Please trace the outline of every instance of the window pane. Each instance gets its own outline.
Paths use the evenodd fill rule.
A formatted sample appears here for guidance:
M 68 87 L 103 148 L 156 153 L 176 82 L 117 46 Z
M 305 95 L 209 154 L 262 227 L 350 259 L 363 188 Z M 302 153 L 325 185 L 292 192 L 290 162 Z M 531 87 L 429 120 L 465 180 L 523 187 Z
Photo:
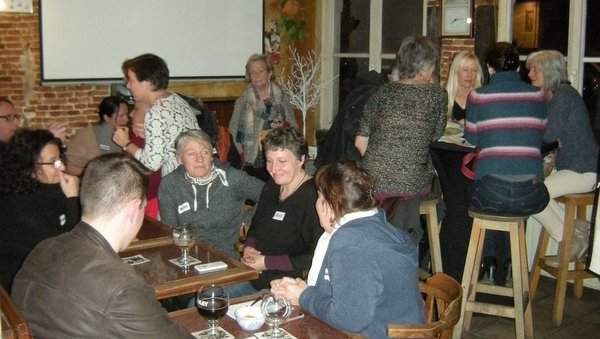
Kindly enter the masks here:
M 600 126 L 600 63 L 585 63 L 584 68 L 583 94 L 582 96 L 589 111 L 592 124 L 598 139 Z
M 558 50 L 566 56 L 567 52 L 569 13 L 569 0 L 558 0 L 530 1 L 517 0 L 513 12 L 513 41 L 523 55 L 535 50 L 542 49 L 551 49 Z
M 368 53 L 369 49 L 370 8 L 370 0 L 343 0 L 343 9 L 341 14 L 340 31 L 340 52 L 345 53 Z
M 382 53 L 386 54 L 391 53 L 395 54 L 398 50 L 403 39 L 412 34 L 423 35 L 423 4 L 422 0 L 384 0 L 382 10 Z
M 368 58 L 341 58 L 339 65 L 339 98 L 338 107 L 341 107 L 348 94 L 353 88 L 355 86 L 354 81 L 358 73 L 364 73 L 369 71 L 369 65 Z
M 600 21 L 600 1 L 596 0 L 587 0 L 586 36 L 585 55 L 588 57 L 600 57 L 600 25 L 598 24 Z
M 388 74 L 390 74 L 391 73 L 396 61 L 395 59 L 382 59 L 381 64 L 381 69 L 382 69 L 381 73 Z

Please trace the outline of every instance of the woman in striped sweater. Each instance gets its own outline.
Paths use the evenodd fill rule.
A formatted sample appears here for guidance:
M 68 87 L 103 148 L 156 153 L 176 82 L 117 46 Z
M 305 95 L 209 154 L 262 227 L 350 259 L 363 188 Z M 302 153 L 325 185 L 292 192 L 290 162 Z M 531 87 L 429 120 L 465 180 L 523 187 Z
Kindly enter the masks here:
M 498 42 L 488 50 L 485 61 L 490 75 L 489 84 L 470 93 L 467 100 L 467 111 L 465 127 L 465 140 L 480 148 L 474 182 L 467 188 L 467 198 L 472 209 L 493 214 L 509 214 L 530 215 L 542 211 L 549 201 L 548 191 L 543 183 L 543 170 L 541 148 L 546 121 L 545 99 L 544 93 L 537 88 L 521 81 L 518 71 L 519 61 L 518 51 L 509 42 Z M 499 264 L 503 264 L 505 256 L 505 232 L 488 232 L 484 246 L 484 264 L 494 265 L 492 258 L 497 258 Z M 498 286 L 505 283 L 504 265 L 498 265 L 495 277 L 490 277 Z

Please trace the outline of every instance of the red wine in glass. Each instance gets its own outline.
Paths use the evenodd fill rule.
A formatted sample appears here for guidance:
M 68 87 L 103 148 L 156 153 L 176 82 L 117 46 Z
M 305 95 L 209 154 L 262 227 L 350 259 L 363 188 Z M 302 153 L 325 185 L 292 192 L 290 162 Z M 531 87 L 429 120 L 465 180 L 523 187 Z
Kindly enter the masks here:
M 205 286 L 198 290 L 196 297 L 196 306 L 200 315 L 208 321 L 209 325 L 209 330 L 201 334 L 204 336 L 217 338 L 220 337 L 219 331 L 217 330 L 218 324 L 218 320 L 226 314 L 229 306 L 229 297 L 227 291 L 224 287 L 215 285 Z

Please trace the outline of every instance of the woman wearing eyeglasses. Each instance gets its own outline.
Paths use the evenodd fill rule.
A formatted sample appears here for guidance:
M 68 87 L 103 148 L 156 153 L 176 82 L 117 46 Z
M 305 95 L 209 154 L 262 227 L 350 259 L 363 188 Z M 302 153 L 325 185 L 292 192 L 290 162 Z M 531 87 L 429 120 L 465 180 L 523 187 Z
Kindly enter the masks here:
M 65 167 L 62 158 L 62 142 L 46 130 L 33 130 L 23 129 L 16 132 L 1 156 L 0 169 L 0 236 L 0 278 L 5 289 L 9 291 L 14 276 L 30 251 L 42 240 L 69 231 L 79 220 L 79 179 L 64 173 Z

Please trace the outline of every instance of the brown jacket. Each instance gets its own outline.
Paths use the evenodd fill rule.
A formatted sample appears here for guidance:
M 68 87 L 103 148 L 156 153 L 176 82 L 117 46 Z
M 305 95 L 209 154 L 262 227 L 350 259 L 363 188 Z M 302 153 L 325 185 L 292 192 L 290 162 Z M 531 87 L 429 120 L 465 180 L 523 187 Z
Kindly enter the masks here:
M 71 232 L 43 241 L 31 252 L 13 282 L 12 298 L 30 324 L 34 337 L 39 338 L 193 338 L 187 330 L 171 322 L 166 312 L 155 299 L 152 287 L 128 265 L 123 263 L 102 235 L 86 223 L 81 222 Z

